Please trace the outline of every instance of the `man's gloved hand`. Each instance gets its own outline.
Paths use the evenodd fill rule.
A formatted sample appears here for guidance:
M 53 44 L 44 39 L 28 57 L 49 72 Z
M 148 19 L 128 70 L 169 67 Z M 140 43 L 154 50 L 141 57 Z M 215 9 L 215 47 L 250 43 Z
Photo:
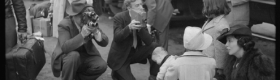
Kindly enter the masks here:
M 99 30 L 98 27 L 89 27 L 89 29 L 88 29 L 91 33 L 96 34 L 98 31 Z
M 27 40 L 27 32 L 18 32 L 18 36 L 21 43 L 25 43 Z
M 91 27 L 89 31 L 93 34 L 90 35 L 94 36 L 97 41 L 101 41 L 102 39 L 100 29 L 97 27 L 93 27 L 92 29 Z
M 90 30 L 88 26 L 86 25 L 85 25 L 82 27 L 81 34 L 83 37 L 84 38 L 88 36 L 91 32 L 88 30 Z

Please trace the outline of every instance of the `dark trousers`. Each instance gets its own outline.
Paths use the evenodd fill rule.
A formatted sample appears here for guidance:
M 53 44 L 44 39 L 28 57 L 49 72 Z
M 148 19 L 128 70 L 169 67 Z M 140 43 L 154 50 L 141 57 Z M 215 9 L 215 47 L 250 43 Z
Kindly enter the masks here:
M 155 33 L 158 35 L 155 36 L 157 40 L 155 41 L 166 50 L 168 51 L 168 42 L 169 34 L 168 36 L 169 30 L 169 23 L 166 28 L 163 32 L 159 33 L 160 32 Z M 156 80 L 157 72 L 158 74 L 160 66 L 150 58 L 148 58 L 150 65 L 150 73 L 151 77 L 150 75 L 149 80 Z
M 16 25 L 14 17 L 10 17 L 10 18 L 5 19 L 5 48 L 6 52 L 5 50 L 6 53 L 10 51 L 17 43 L 17 36 L 16 29 Z
M 63 57 L 62 75 L 62 80 L 74 80 L 72 79 L 79 80 L 95 80 L 106 71 L 107 67 L 107 63 L 100 57 L 102 56 L 95 56 L 89 55 L 86 53 L 80 53 L 76 51 L 72 51 L 72 52 L 63 55 L 64 59 Z
M 136 80 L 131 71 L 130 64 L 139 63 L 140 63 L 144 60 L 148 60 L 147 59 L 149 56 L 150 58 L 153 51 L 157 46 L 157 44 L 155 43 L 153 43 L 149 45 L 140 46 L 139 45 L 136 49 L 132 48 L 128 57 L 126 61 L 120 69 L 115 71 L 112 71 L 111 75 L 113 79 L 114 80 Z

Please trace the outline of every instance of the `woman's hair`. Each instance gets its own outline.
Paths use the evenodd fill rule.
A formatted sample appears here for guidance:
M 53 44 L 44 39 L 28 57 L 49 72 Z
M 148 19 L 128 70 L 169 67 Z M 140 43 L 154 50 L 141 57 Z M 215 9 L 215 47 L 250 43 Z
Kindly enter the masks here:
M 227 0 L 203 0 L 204 4 L 203 10 L 202 11 L 203 15 L 204 15 L 208 18 L 213 18 L 220 15 L 225 14 L 225 15 L 229 14 L 229 13 L 231 10 L 226 1 Z
M 253 42 L 253 37 L 251 36 L 235 35 L 233 35 L 237 40 L 238 47 L 239 46 L 243 48 L 245 52 L 247 52 L 254 48 L 255 44 L 254 40 Z

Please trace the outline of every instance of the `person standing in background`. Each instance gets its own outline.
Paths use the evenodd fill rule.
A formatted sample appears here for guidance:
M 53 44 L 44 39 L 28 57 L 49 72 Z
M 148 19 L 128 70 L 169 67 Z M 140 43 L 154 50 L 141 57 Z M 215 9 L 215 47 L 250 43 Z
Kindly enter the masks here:
M 103 0 L 86 0 L 87 2 L 87 4 L 92 5 L 93 8 L 97 15 L 100 15 L 98 16 L 102 15 L 103 11 L 102 8 L 103 10 L 102 6 L 103 8 L 102 4 L 103 6 L 102 1 Z
M 238 24 L 240 24 L 247 25 L 248 27 L 249 21 L 249 16 L 250 18 L 249 14 L 250 10 L 249 12 L 249 0 L 227 0 L 227 2 L 230 8 L 231 8 L 231 12 L 227 15 L 226 14 L 225 19 L 229 22 L 227 23 L 231 26 Z
M 109 10 L 107 10 L 109 18 L 108 16 L 108 18 L 111 19 L 112 19 L 112 17 L 118 13 L 123 11 L 127 9 L 126 8 L 123 4 L 124 2 L 124 0 L 104 0 L 105 4 L 106 5 L 108 5 L 107 8 L 108 6 Z
M 207 18 L 208 19 L 205 23 L 202 28 L 203 32 L 204 32 L 211 35 L 213 37 L 213 41 L 211 45 L 211 46 L 204 50 L 203 49 L 203 53 L 210 57 L 214 58 L 216 61 L 216 73 L 221 74 L 222 74 L 223 67 L 224 63 L 224 59 L 227 55 L 228 57 L 227 50 L 224 44 L 217 40 L 218 37 L 226 32 L 230 29 L 229 25 L 227 21 L 224 17 L 231 11 L 229 7 L 226 2 L 226 0 L 203 0 L 204 6 L 202 12 Z M 218 76 L 220 75 L 216 75 L 214 76 Z
M 41 18 L 39 17 L 47 18 L 48 16 L 49 11 L 50 9 L 51 3 L 48 1 L 44 1 L 46 2 L 37 3 L 39 4 L 34 4 L 34 6 L 31 6 L 29 12 L 30 10 L 30 15 L 33 16 L 35 17 L 33 18 Z
M 168 40 L 169 34 L 168 36 L 169 30 L 169 23 L 171 19 L 174 9 L 171 3 L 171 0 L 145 0 L 144 4 L 147 6 L 147 28 L 149 33 L 151 34 L 152 32 L 152 30 L 156 30 L 156 32 L 154 32 L 156 40 L 159 45 L 164 47 L 164 49 L 168 51 Z M 159 72 L 159 65 L 155 63 L 155 62 L 150 59 L 149 58 L 150 66 L 150 75 L 149 80 L 155 80 L 158 72 Z
M 10 51 L 17 43 L 17 37 L 21 42 L 25 42 L 27 39 L 27 29 L 26 12 L 26 8 L 25 8 L 23 0 L 5 0 L 5 47 L 6 53 Z M 16 27 L 18 27 L 17 31 L 16 32 Z M 17 22 L 17 26 L 16 24 Z M 18 34 L 18 37 L 17 36 Z

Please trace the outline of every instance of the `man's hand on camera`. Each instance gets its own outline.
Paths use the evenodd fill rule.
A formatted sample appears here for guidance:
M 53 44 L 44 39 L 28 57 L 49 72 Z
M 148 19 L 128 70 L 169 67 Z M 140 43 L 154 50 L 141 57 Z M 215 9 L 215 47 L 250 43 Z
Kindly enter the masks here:
M 95 35 L 98 31 L 98 27 L 89 27 L 89 31 Z
M 130 30 L 137 30 L 142 28 L 142 24 L 141 26 L 140 21 L 132 20 L 128 26 Z
M 91 32 L 88 30 L 90 30 L 87 25 L 85 25 L 82 27 L 81 34 L 83 37 L 84 38 L 88 36 Z
M 94 36 L 97 41 L 100 42 L 102 40 L 101 33 L 99 29 L 95 29 L 97 30 L 93 33 L 92 32 L 92 36 Z
M 18 32 L 19 40 L 22 42 L 20 43 L 25 43 L 27 40 L 27 32 Z

